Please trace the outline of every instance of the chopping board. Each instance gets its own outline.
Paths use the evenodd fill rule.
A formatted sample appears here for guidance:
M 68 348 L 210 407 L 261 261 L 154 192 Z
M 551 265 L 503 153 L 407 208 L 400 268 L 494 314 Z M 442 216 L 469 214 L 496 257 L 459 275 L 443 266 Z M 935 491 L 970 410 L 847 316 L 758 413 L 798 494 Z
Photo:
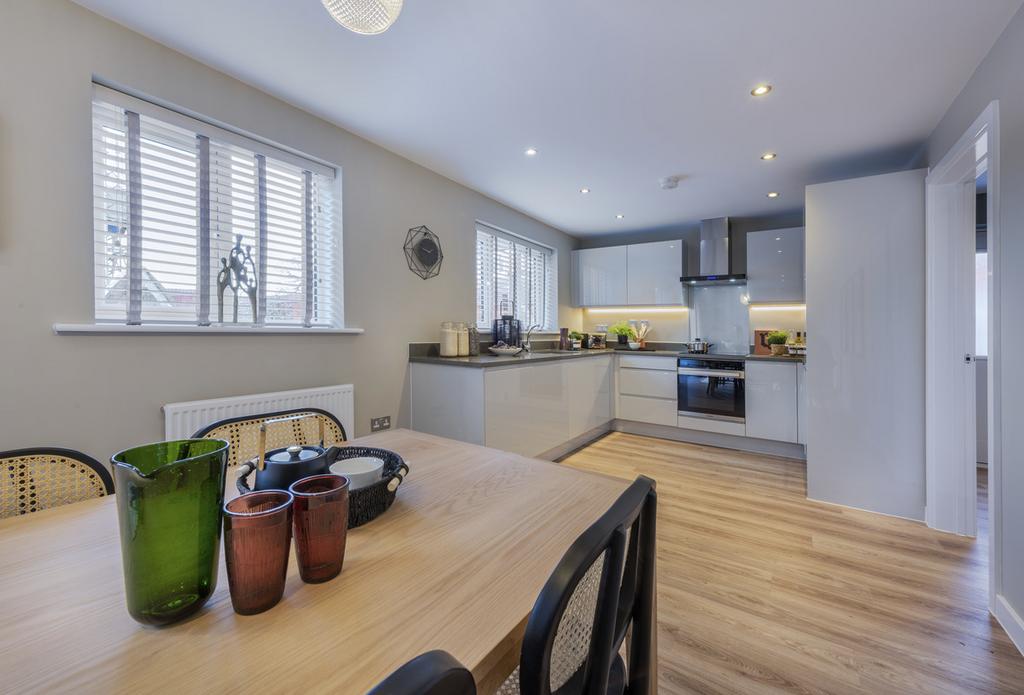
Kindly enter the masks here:
M 755 330 L 754 335 L 754 355 L 771 355 L 771 348 L 766 341 L 767 335 L 775 331 L 777 329 L 768 329 L 764 330 Z

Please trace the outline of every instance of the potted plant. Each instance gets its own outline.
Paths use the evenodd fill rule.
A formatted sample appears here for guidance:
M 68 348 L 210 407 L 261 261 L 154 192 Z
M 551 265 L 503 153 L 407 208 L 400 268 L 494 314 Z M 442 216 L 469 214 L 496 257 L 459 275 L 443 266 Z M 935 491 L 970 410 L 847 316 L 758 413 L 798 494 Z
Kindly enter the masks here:
M 580 349 L 585 346 L 583 344 L 585 338 L 584 334 L 576 330 L 572 330 L 569 334 L 572 349 L 575 350 Z
M 634 340 L 635 340 L 635 331 L 627 322 L 623 321 L 609 326 L 609 333 L 617 336 L 619 344 L 625 345 Z
M 772 355 L 777 356 L 781 356 L 787 354 L 787 348 L 786 344 L 790 338 L 786 331 L 777 330 L 770 333 L 766 336 L 765 342 L 770 346 Z

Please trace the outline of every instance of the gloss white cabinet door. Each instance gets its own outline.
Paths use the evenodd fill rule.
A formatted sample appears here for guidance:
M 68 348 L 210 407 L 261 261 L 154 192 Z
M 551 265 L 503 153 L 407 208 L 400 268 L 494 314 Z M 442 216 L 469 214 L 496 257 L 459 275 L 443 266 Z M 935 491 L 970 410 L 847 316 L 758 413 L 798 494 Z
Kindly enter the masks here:
M 627 246 L 627 304 L 634 306 L 671 305 L 679 306 L 684 304 L 683 288 L 680 279 L 683 274 L 683 242 L 679 240 L 636 244 Z
M 755 438 L 796 443 L 799 437 L 798 428 L 798 409 L 796 364 L 790 363 L 783 364 L 748 360 L 745 367 L 746 419 L 746 436 Z
M 755 232 L 747 234 L 747 290 L 751 303 L 805 302 L 805 232 L 804 228 L 787 229 Z
M 502 369 L 485 369 L 484 384 L 485 446 L 530 456 L 536 456 L 568 441 L 570 428 L 569 404 L 570 400 L 568 370 L 563 362 Z
M 806 380 L 807 378 L 807 371 L 806 364 L 799 364 L 796 366 L 797 376 L 797 397 L 798 419 L 798 443 L 806 445 L 807 441 L 807 414 L 809 406 L 808 401 Z
M 572 251 L 573 298 L 575 306 L 585 307 L 592 306 L 623 306 L 627 304 L 627 247 L 623 246 L 610 247 Z
M 613 382 L 611 366 L 613 356 L 605 355 L 597 357 L 574 358 L 565 364 L 569 393 L 569 430 L 566 441 L 577 437 L 606 424 L 612 419 L 612 402 Z

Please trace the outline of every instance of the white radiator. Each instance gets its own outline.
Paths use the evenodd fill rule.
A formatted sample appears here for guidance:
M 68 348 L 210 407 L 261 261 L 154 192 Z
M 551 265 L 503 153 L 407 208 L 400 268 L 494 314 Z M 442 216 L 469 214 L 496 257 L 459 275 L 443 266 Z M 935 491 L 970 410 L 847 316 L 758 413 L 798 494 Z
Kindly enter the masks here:
M 349 384 L 224 398 L 167 404 L 163 406 L 165 418 L 165 438 L 169 440 L 187 438 L 204 426 L 220 420 L 249 415 L 311 407 L 320 408 L 331 413 L 341 421 L 349 437 L 354 437 L 354 388 Z

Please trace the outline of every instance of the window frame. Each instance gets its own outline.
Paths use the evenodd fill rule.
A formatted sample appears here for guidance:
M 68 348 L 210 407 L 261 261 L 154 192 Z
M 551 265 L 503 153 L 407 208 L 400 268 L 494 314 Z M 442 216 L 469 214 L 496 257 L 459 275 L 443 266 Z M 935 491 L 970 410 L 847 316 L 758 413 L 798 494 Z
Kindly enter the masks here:
M 539 250 L 547 255 L 545 296 L 549 299 L 545 308 L 548 322 L 536 330 L 538 334 L 558 332 L 559 295 L 558 288 L 558 250 L 551 246 L 481 220 L 477 219 L 474 223 L 473 245 L 474 251 L 474 293 L 475 315 L 480 315 L 479 297 L 480 293 L 477 247 L 480 232 Z M 491 324 L 486 325 L 476 322 L 477 329 L 482 333 L 490 333 L 492 328 Z M 492 314 L 496 317 L 498 312 L 498 306 L 494 306 Z M 518 284 L 513 277 L 512 284 L 514 288 Z
M 207 302 L 202 301 L 202 290 L 195 299 L 193 317 L 189 320 L 147 319 L 141 322 L 131 322 L 132 314 L 127 310 L 124 317 L 111 318 L 108 312 L 103 312 L 94 291 L 92 324 L 53 324 L 57 333 L 256 333 L 270 334 L 293 333 L 362 333 L 361 329 L 345 328 L 342 192 L 342 169 L 338 166 L 269 141 L 263 138 L 147 96 L 130 94 L 121 88 L 94 81 L 91 103 L 101 102 L 193 133 L 197 138 L 243 149 L 257 157 L 264 157 L 326 178 L 313 187 L 331 192 L 330 235 L 325 235 L 330 251 L 330 264 L 310 265 L 312 253 L 305 253 L 303 273 L 310 278 L 314 271 L 329 282 L 330 312 L 318 322 L 311 322 L 308 318 L 312 306 L 324 297 L 314 290 L 313 305 L 306 308 L 307 320 L 302 322 L 216 323 L 216 296 L 207 292 Z M 213 225 L 204 233 L 200 228 L 206 222 L 197 221 L 197 270 L 200 276 L 199 287 L 208 286 L 203 280 L 216 272 L 211 264 L 212 252 L 203 265 L 198 257 L 204 247 L 198 240 L 201 235 L 208 234 Z M 90 247 L 93 253 L 94 283 L 99 280 L 100 255 L 95 248 L 97 237 L 95 211 L 90 221 Z M 89 180 L 94 210 L 98 199 L 94 172 Z M 90 122 L 90 143 L 95 139 L 95 125 Z M 197 161 L 202 154 L 197 149 Z M 197 195 L 197 208 L 201 198 Z

